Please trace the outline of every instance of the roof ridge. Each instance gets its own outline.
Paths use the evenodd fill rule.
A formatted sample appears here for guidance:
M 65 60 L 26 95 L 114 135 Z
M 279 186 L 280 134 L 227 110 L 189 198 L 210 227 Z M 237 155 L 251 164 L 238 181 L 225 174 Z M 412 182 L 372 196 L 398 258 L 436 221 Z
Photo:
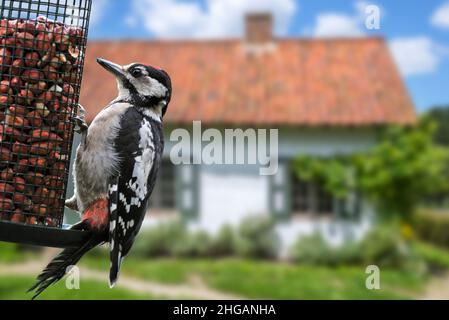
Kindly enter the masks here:
M 153 39 L 137 38 L 133 39 L 125 38 L 119 39 L 90 39 L 88 43 L 135 43 L 142 44 L 140 43 L 163 44 L 199 44 L 222 43 L 245 43 L 245 40 L 240 38 L 226 38 L 222 39 L 218 38 L 214 39 Z M 318 38 L 307 37 L 301 38 L 290 37 L 282 38 L 274 38 L 273 42 L 277 43 L 288 42 L 355 42 L 378 41 L 385 42 L 385 37 L 381 36 L 372 36 L 368 37 L 340 37 Z

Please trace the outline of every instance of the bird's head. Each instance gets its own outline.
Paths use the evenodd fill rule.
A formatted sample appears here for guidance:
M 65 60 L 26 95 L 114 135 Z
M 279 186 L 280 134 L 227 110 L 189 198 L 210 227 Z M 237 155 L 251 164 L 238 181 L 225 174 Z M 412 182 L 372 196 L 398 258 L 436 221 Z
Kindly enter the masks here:
M 149 109 L 161 118 L 165 115 L 171 98 L 172 91 L 171 80 L 168 74 L 163 70 L 137 63 L 133 63 L 128 65 L 122 66 L 106 60 L 98 58 L 97 62 L 116 77 L 118 85 L 119 95 L 118 99 L 127 101 L 140 108 Z

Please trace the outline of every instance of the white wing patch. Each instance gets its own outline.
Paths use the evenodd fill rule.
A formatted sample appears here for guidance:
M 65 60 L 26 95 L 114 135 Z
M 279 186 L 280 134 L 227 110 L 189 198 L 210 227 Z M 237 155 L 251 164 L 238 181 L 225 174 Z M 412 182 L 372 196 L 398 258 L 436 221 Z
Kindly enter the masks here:
M 127 229 L 124 221 L 122 217 L 120 215 L 118 218 L 118 223 L 121 227 L 122 232 L 123 230 L 123 235 L 127 235 L 126 234 Z
M 130 203 L 128 204 L 127 200 L 124 194 L 123 193 L 119 193 L 119 201 L 121 201 L 125 207 L 126 212 L 129 213 L 131 205 Z
M 154 150 L 153 135 L 151 125 L 148 120 L 144 119 L 139 130 L 140 141 L 139 142 L 139 148 L 142 152 L 134 158 L 135 162 L 131 179 L 126 183 L 126 187 L 134 192 L 135 196 L 131 198 L 129 202 L 127 201 L 126 197 L 123 193 L 119 193 L 119 201 L 123 203 L 126 213 L 129 213 L 132 206 L 140 208 L 147 195 L 148 187 L 147 189 L 148 180 L 154 161 Z
M 132 177 L 127 184 L 128 187 L 135 192 L 136 196 L 131 199 L 131 205 L 137 205 L 139 208 L 147 195 L 147 184 L 149 175 L 153 166 L 154 158 L 154 149 L 153 136 L 150 122 L 148 120 L 144 119 L 140 128 L 139 131 L 140 136 L 139 147 L 142 151 L 142 154 L 135 157 L 135 164 L 133 170 Z

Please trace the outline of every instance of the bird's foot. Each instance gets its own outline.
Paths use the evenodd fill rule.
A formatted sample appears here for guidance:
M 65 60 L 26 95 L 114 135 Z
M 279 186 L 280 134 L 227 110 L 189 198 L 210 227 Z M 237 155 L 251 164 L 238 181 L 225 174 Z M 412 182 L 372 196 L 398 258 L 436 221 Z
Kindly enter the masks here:
M 100 198 L 91 203 L 88 207 L 83 214 L 83 220 L 87 222 L 92 230 L 100 231 L 106 229 L 109 223 L 109 217 L 108 200 L 105 198 Z
M 88 126 L 84 120 L 84 119 L 81 118 L 77 116 L 76 116 L 72 118 L 75 122 L 76 125 L 75 130 L 76 133 L 81 134 L 85 133 L 88 129 Z
M 73 196 L 72 198 L 65 201 L 65 206 L 70 209 L 76 211 L 80 210 L 78 208 L 77 200 L 76 196 Z
M 85 116 L 86 112 L 83 106 L 79 104 L 78 103 L 78 107 L 79 111 L 77 116 L 72 117 L 73 121 L 74 121 L 76 126 L 74 131 L 80 134 L 81 134 L 85 133 L 88 129 L 88 126 L 85 120 Z

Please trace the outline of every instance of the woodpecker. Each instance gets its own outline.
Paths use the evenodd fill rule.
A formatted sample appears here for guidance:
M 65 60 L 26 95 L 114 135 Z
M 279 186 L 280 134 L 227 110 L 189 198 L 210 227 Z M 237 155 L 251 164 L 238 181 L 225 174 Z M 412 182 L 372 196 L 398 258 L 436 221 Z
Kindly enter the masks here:
M 155 185 L 164 147 L 163 128 L 163 119 L 171 99 L 172 87 L 169 75 L 163 70 L 137 63 L 122 66 L 103 59 L 97 59 L 98 63 L 116 77 L 118 88 L 118 96 L 102 110 L 88 128 L 82 115 L 76 118 L 77 130 L 83 137 L 77 151 L 75 163 L 73 171 L 75 187 L 74 197 L 66 201 L 66 206 L 81 213 L 82 221 L 71 228 L 75 230 L 82 230 L 90 233 L 86 241 L 78 247 L 66 249 L 55 258 L 50 263 L 37 278 L 37 282 L 29 291 L 34 291 L 34 299 L 49 286 L 58 281 L 65 275 L 68 268 L 74 265 L 90 250 L 99 245 L 109 242 L 110 254 L 110 269 L 109 282 L 111 289 L 115 284 L 119 275 L 122 260 L 128 254 L 141 227 L 147 209 L 150 196 Z

